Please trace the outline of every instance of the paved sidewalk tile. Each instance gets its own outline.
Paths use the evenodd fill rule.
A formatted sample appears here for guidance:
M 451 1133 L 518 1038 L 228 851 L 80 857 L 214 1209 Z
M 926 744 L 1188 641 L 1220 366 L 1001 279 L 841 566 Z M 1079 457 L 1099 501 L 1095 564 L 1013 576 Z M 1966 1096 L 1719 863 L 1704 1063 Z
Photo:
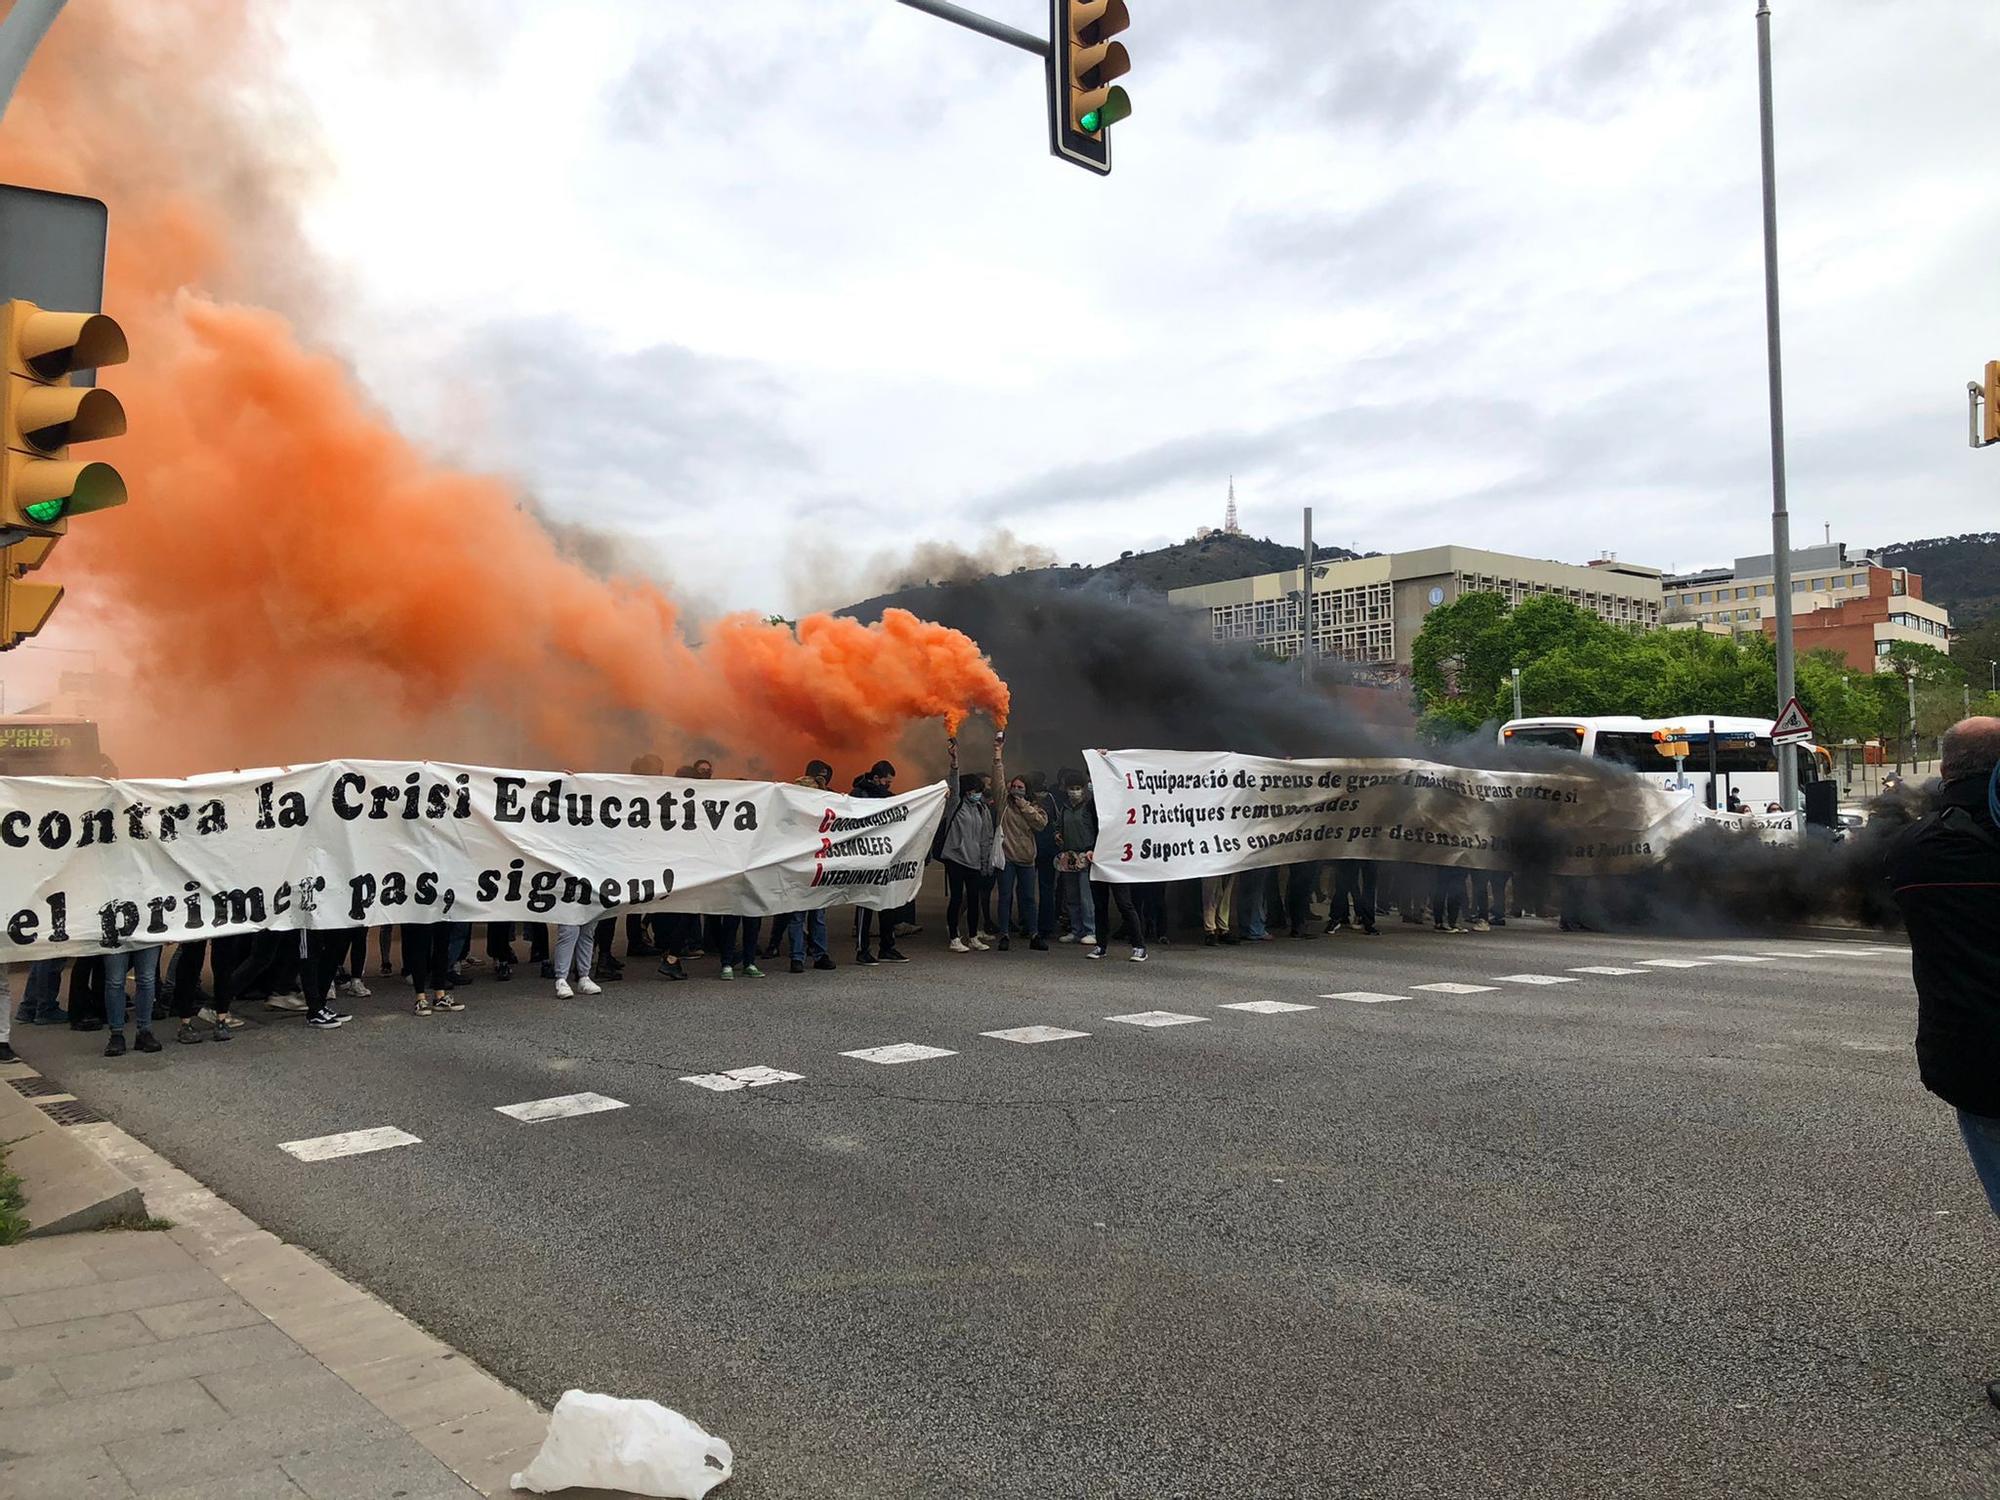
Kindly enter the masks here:
M 281 1458 L 282 1469 L 314 1500 L 381 1500 L 390 1495 L 402 1500 L 469 1500 L 471 1492 L 449 1467 L 410 1441 L 408 1435 L 398 1430 L 393 1440 L 328 1445 Z
M 214 1278 L 206 1271 L 195 1268 L 10 1297 L 3 1304 L 20 1327 L 27 1328 L 43 1324 L 171 1304 L 199 1297 L 213 1289 Z
M 230 1476 L 227 1490 L 228 1500 L 311 1500 L 297 1485 L 274 1463 L 256 1470 Z M 166 1489 L 146 1491 L 142 1500 L 216 1500 L 217 1489 L 213 1481 L 199 1481 Z
M 117 1500 L 135 1494 L 107 1452 L 99 1446 L 0 1463 L 0 1494 L 11 1500 Z
M 84 1317 L 66 1322 L 0 1332 L 0 1364 L 13 1365 L 50 1362 L 66 1357 L 157 1343 L 155 1336 L 134 1313 L 122 1312 L 99 1317 Z
M 225 1292 L 188 1301 L 138 1310 L 136 1315 L 159 1339 L 166 1340 L 254 1325 L 265 1320 L 264 1316 L 235 1296 Z
M 100 1280 L 111 1281 L 200 1269 L 197 1260 L 167 1235 L 159 1232 L 132 1231 L 128 1232 L 109 1232 L 87 1236 L 102 1243 L 81 1248 L 82 1257 Z
M 137 1350 L 85 1355 L 51 1361 L 55 1374 L 71 1395 L 88 1396 L 272 1362 L 297 1352 L 297 1346 L 274 1327 L 267 1325 L 158 1343 Z
M 30 1365 L 18 1366 L 0 1365 L 0 1411 L 10 1410 L 16 1407 L 38 1405 L 61 1396 L 65 1393 L 52 1372 L 45 1365 Z
M 79 1252 L 70 1245 L 70 1235 L 42 1240 L 28 1240 L 8 1248 L 6 1254 L 0 1257 L 0 1297 L 92 1284 L 99 1279 Z
M 143 1401 L 108 1403 L 75 1400 L 59 1395 L 48 1404 L 0 1411 L 0 1451 L 20 1456 L 43 1454 L 65 1449 L 90 1447 L 111 1440 L 164 1432 L 186 1425 L 209 1425 L 220 1421 L 226 1414 L 205 1389 L 191 1379 L 150 1388 Z

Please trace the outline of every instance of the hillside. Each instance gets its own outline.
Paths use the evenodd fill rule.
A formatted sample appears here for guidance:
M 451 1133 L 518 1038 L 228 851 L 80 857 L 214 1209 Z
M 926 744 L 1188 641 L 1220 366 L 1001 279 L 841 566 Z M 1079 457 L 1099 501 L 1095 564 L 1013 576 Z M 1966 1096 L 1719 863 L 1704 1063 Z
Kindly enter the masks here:
M 1089 586 L 1093 592 L 1118 596 L 1160 595 L 1172 589 L 1300 566 L 1303 549 L 1244 535 L 1216 533 L 1152 551 L 1129 553 L 1112 562 L 1097 566 L 1073 565 L 1019 571 L 990 579 L 991 586 L 1026 597 L 1031 590 L 1051 586 L 1066 588 Z M 848 606 L 838 612 L 866 619 L 878 618 L 884 608 L 901 607 L 928 618 L 927 601 L 934 605 L 938 590 L 951 585 L 928 583 L 892 591 Z M 1320 544 L 1315 547 L 1320 561 L 1349 560 L 1366 554 Z
M 1925 598 L 1952 611 L 1954 625 L 1962 630 L 2000 613 L 2000 531 L 1910 541 L 1883 546 L 1876 554 L 1886 564 L 1907 568 L 1923 576 Z

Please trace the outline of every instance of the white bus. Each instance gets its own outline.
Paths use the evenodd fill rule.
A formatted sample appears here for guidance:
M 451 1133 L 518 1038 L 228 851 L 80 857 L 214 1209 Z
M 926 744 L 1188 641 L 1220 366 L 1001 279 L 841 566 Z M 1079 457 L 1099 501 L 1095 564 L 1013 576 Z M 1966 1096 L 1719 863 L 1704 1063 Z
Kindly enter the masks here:
M 1658 720 L 1626 716 L 1521 718 L 1506 722 L 1498 735 L 1503 746 L 1569 750 L 1622 766 L 1669 790 L 1691 791 L 1708 803 L 1711 771 L 1711 733 L 1713 729 L 1714 806 L 1727 809 L 1732 792 L 1752 811 L 1761 813 L 1779 798 L 1777 764 L 1771 737 L 1773 719 L 1715 715 L 1682 715 Z M 1828 778 L 1832 775 L 1830 754 L 1818 745 L 1807 745 L 1798 761 L 1801 783 Z M 1667 730 L 1688 743 L 1689 753 L 1683 760 L 1666 756 L 1656 733 Z

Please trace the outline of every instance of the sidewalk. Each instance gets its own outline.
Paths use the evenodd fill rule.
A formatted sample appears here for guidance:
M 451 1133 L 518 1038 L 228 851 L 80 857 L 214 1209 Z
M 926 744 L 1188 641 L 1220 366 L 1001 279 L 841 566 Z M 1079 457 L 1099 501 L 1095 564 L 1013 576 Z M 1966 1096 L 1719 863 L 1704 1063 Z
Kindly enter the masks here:
M 257 1500 L 463 1500 L 512 1493 L 508 1479 L 531 1459 L 547 1428 L 546 1413 L 308 1254 L 281 1242 L 114 1125 L 90 1122 L 68 1128 L 142 1191 L 147 1212 L 172 1222 L 166 1230 L 111 1230 L 34 1238 L 0 1250 L 0 1494 L 15 1500 L 93 1500 L 97 1497 Z

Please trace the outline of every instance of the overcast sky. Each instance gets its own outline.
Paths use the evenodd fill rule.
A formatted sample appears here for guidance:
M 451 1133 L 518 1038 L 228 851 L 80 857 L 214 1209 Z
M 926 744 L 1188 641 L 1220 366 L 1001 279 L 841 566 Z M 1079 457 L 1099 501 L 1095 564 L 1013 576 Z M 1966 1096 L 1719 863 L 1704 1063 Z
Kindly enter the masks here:
M 1380 551 L 1451 542 L 1581 561 L 1600 553 L 1683 568 L 1770 548 L 1753 0 L 1313 0 L 1130 0 L 1133 118 L 1115 129 L 1116 172 L 1104 180 L 1049 157 L 1038 62 L 887 0 L 344 0 L 290 0 L 283 67 L 320 123 L 333 169 L 308 200 L 309 230 L 352 294 L 334 336 L 409 424 L 469 461 L 513 472 L 558 515 L 649 537 L 670 576 L 704 603 L 792 609 L 823 560 L 1007 528 L 1072 560 L 1099 561 L 1219 523 L 1232 472 L 1246 529 L 1291 540 L 1309 503 L 1320 540 Z M 1868 544 L 2000 525 L 2000 457 L 1965 447 L 1964 386 L 2000 348 L 2000 154 L 1994 147 L 2000 8 L 1967 0 L 1775 0 L 1778 156 L 1794 538 Z M 992 15 L 1042 31 L 1038 0 L 980 0 Z

